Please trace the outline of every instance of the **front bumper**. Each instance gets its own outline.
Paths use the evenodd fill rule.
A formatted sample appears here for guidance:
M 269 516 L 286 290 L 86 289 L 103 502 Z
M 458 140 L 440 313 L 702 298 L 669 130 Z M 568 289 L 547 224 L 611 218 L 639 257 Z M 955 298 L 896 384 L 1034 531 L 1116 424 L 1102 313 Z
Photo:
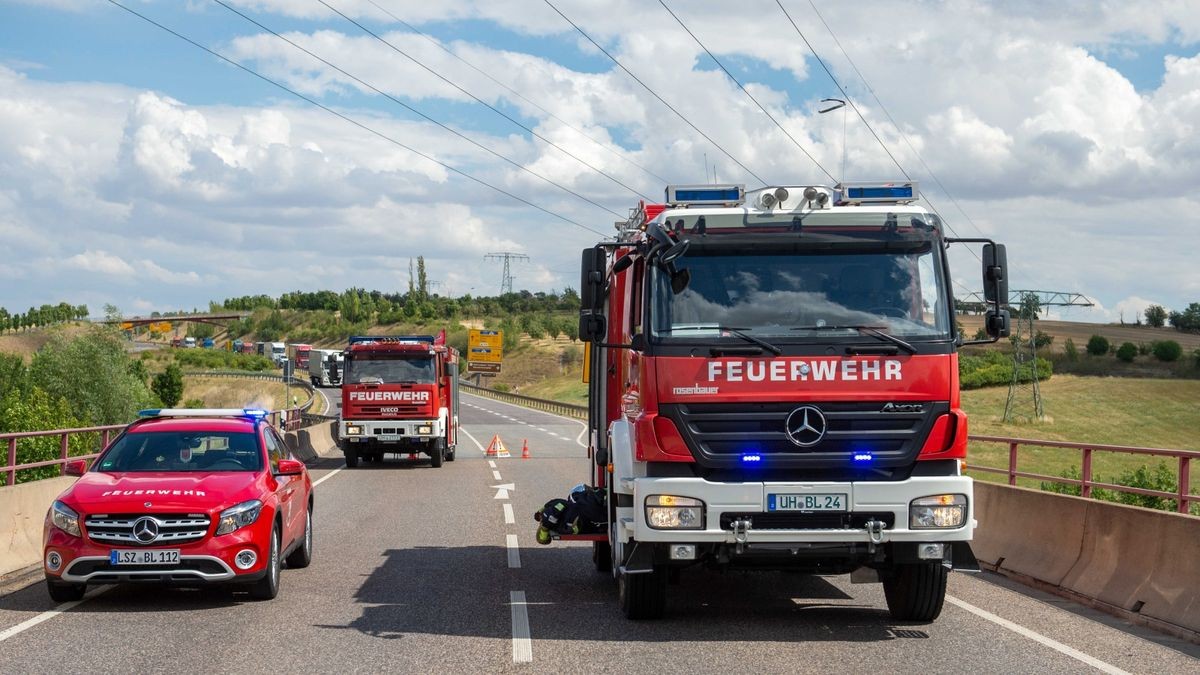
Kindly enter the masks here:
M 339 437 L 350 442 L 366 442 L 370 441 L 381 442 L 426 442 L 445 435 L 445 429 L 440 419 L 407 419 L 403 420 L 344 420 L 339 423 Z M 362 429 L 360 434 L 349 434 L 349 427 L 356 427 Z M 429 430 L 422 434 L 422 428 Z
M 772 482 L 720 483 L 697 478 L 640 478 L 633 480 L 633 519 L 623 519 L 624 536 L 641 542 L 755 544 L 823 543 L 828 544 L 864 543 L 869 544 L 971 541 L 975 527 L 972 479 L 964 476 L 917 477 L 895 482 L 842 482 L 796 483 Z M 844 523 L 789 529 L 773 524 L 769 528 L 731 527 L 731 521 L 754 521 L 754 516 L 768 514 L 769 494 L 845 494 L 848 506 Z M 648 495 L 669 495 L 698 499 L 705 504 L 703 529 L 669 530 L 651 528 L 646 521 L 645 500 Z M 962 494 L 968 499 L 963 526 L 952 529 L 909 529 L 909 506 L 913 499 L 939 494 Z M 874 520 L 886 526 L 869 528 L 861 525 L 863 520 Z M 821 512 L 813 512 L 813 521 L 830 520 Z

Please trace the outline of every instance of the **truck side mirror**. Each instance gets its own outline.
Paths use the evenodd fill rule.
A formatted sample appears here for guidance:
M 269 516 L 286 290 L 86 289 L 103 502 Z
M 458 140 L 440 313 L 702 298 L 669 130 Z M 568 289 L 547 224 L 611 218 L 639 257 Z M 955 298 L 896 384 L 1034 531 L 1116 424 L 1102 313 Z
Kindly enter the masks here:
M 602 291 L 604 285 L 607 257 L 603 248 L 597 247 L 583 249 L 581 259 L 581 277 L 580 290 L 581 308 L 586 311 L 599 309 L 603 302 Z
M 985 244 L 982 249 L 983 283 L 985 298 L 988 303 L 993 303 L 998 307 L 1008 303 L 1009 289 L 1005 246 L 1001 244 Z
M 985 329 L 988 335 L 994 339 L 998 339 L 1008 337 L 1010 333 L 1010 315 L 1008 310 L 996 308 L 988 310 L 985 316 Z
M 579 322 L 579 328 L 578 332 L 581 340 L 587 342 L 603 342 L 607 334 L 607 329 L 606 320 L 603 314 L 581 311 Z

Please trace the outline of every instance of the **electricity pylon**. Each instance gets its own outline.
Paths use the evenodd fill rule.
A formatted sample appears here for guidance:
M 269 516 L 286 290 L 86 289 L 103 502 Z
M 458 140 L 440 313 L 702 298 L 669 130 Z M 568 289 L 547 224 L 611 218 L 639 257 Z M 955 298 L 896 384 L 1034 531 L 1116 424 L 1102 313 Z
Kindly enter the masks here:
M 523 254 L 510 252 L 497 252 L 485 254 L 485 259 L 490 260 L 503 260 L 503 266 L 501 290 L 501 296 L 512 292 L 512 278 L 510 260 L 528 261 L 529 257 Z

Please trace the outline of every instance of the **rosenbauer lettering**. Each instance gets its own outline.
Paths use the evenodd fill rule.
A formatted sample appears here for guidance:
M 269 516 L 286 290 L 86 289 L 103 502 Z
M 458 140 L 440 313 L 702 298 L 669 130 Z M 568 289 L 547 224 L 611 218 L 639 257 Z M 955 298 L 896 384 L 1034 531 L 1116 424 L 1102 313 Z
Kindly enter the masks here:
M 426 402 L 430 400 L 430 392 L 426 391 L 352 391 L 348 392 L 350 401 L 373 402 Z

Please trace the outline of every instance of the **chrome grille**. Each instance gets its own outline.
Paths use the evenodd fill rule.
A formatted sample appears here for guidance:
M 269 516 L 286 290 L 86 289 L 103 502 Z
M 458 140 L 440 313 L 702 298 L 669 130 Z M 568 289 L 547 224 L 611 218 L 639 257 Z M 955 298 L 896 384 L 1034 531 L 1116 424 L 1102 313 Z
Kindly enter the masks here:
M 210 516 L 202 514 L 106 514 L 88 516 L 85 521 L 88 537 L 94 542 L 108 544 L 145 545 L 172 544 L 185 543 L 201 539 L 207 534 L 211 521 Z M 157 525 L 158 535 L 149 541 L 140 540 L 134 536 L 134 525 L 143 518 L 149 518 Z

